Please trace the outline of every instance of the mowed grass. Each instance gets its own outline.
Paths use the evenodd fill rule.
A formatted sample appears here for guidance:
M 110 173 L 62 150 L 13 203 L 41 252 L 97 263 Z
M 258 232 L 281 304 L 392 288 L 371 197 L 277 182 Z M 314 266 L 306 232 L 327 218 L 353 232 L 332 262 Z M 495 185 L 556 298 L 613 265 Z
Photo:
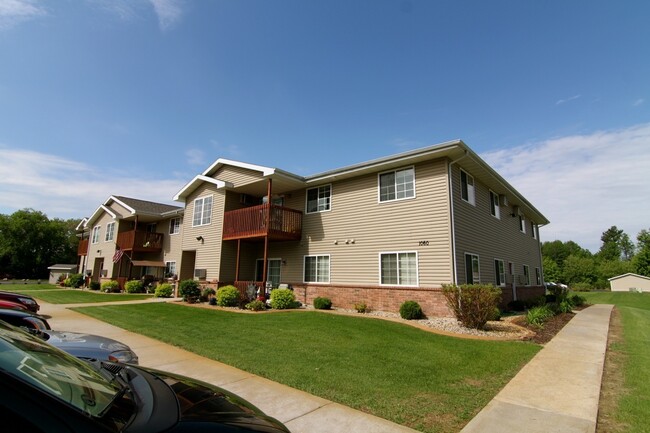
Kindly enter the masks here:
M 65 304 L 88 303 L 150 299 L 153 295 L 146 294 L 105 293 L 97 291 L 91 291 L 87 290 L 63 288 L 48 284 L 0 284 L 0 290 L 13 292 L 28 295 L 42 301 L 54 304 Z
M 457 432 L 493 398 L 496 394 L 541 348 L 531 343 L 461 339 L 433 334 L 407 325 L 375 319 L 314 312 L 282 312 L 247 314 L 169 304 L 142 304 L 75 308 L 80 312 L 127 329 L 143 334 L 252 373 L 424 432 Z
M 650 293 L 608 292 L 597 293 L 580 293 L 589 303 L 598 304 L 614 304 L 620 313 L 623 329 L 623 342 L 610 346 L 610 350 L 616 351 L 622 356 L 623 362 L 624 389 L 621 390 L 619 403 L 615 413 L 608 415 L 615 417 L 620 424 L 627 426 L 625 431 L 634 432 L 645 432 L 650 430 L 650 419 Z

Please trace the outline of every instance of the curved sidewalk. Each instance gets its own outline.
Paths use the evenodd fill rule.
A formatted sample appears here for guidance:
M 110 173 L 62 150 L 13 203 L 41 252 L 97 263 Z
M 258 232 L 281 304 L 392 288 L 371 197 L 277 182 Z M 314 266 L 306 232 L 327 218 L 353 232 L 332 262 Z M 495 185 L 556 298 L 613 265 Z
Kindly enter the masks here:
M 281 421 L 294 433 L 418 433 L 414 430 L 391 422 L 309 394 L 212 360 L 145 336 L 133 333 L 74 311 L 70 310 L 71 305 L 58 305 L 41 302 L 41 314 L 45 315 L 53 329 L 97 334 L 123 342 L 131 347 L 137 353 L 141 365 L 188 376 L 219 386 L 238 395 L 251 402 L 267 414 Z M 92 304 L 78 304 L 74 306 L 89 306 Z
M 606 351 L 609 326 L 613 305 L 593 305 L 579 312 L 502 390 L 464 429 L 461 433 L 492 433 L 501 432 L 546 433 L 552 432 L 575 433 L 595 432 L 597 419 L 602 376 Z

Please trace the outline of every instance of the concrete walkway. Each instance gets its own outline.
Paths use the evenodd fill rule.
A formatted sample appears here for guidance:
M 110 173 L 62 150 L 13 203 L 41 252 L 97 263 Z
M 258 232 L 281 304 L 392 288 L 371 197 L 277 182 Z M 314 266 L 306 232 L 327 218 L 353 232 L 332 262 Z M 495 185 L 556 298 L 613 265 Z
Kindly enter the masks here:
M 602 375 L 606 351 L 609 325 L 613 305 L 593 305 L 579 312 L 506 386 L 461 432 L 466 433 L 487 433 L 506 432 L 539 433 L 560 432 L 564 433 L 583 432 L 595 432 L 596 426 Z
M 601 381 L 609 326 L 609 320 L 613 305 L 594 305 L 578 313 L 552 341 L 548 343 L 462 431 L 463 433 L 522 432 L 532 433 L 563 432 L 595 432 Z M 416 433 L 414 430 L 271 381 L 144 336 L 130 332 L 70 310 L 70 305 L 58 305 L 43 303 L 40 313 L 47 317 L 53 329 L 93 333 L 125 342 L 138 354 L 141 365 L 189 376 L 221 387 L 239 395 L 282 422 L 294 433 Z

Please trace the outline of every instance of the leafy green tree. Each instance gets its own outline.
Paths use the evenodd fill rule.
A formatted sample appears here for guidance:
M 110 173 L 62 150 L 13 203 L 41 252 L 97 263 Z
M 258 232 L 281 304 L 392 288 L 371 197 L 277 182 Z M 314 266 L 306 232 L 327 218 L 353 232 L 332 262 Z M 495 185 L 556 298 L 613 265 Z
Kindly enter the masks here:
M 587 250 L 582 248 L 576 243 L 572 241 L 563 242 L 559 240 L 554 240 L 556 241 L 544 242 L 541 247 L 543 257 L 544 256 L 555 262 L 560 269 L 562 268 L 567 257 L 573 255 L 579 257 L 590 257 L 591 253 Z
M 543 256 L 542 262 L 543 262 L 544 281 L 549 282 L 556 282 L 560 280 L 561 276 L 561 270 L 557 263 L 547 256 Z
M 621 229 L 619 229 L 615 226 L 612 226 L 604 232 L 603 231 L 601 238 L 602 244 L 597 256 L 603 260 L 609 261 L 618 260 L 630 260 L 634 253 L 634 246 L 630 240 L 628 235 Z
M 637 274 L 650 277 L 650 231 L 643 229 L 637 234 L 637 245 L 638 253 L 634 257 L 633 262 L 634 270 Z
M 591 257 L 581 257 L 572 255 L 566 258 L 562 272 L 562 278 L 563 282 L 569 285 L 577 283 L 585 283 L 593 286 L 597 279 L 597 272 L 595 259 Z

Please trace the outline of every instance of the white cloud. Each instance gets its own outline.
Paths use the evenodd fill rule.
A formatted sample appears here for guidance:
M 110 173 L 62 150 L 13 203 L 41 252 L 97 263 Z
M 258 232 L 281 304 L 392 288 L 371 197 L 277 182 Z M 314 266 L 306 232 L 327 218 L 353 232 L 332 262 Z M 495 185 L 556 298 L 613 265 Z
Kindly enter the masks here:
M 46 10 L 37 3 L 39 2 L 32 0 L 0 0 L 0 30 L 10 28 L 22 22 L 41 16 L 46 15 Z
M 561 99 L 557 101 L 556 100 L 556 105 L 561 105 L 568 102 L 578 99 L 582 96 L 578 94 L 565 99 Z
M 600 248 L 601 233 L 613 225 L 624 230 L 633 240 L 641 229 L 650 227 L 648 217 L 650 213 L 650 183 L 647 179 L 650 162 L 650 123 L 618 130 L 598 131 L 590 134 L 561 137 L 487 153 L 481 156 L 550 220 L 551 224 L 541 229 L 542 242 L 558 239 L 564 241 L 572 240 L 594 252 Z
M 198 149 L 190 149 L 185 152 L 187 159 L 188 164 L 195 166 L 202 166 L 206 165 L 207 167 L 206 161 L 205 154 L 202 150 Z
M 130 21 L 137 18 L 142 15 L 144 10 L 149 11 L 148 7 L 152 7 L 155 14 L 158 20 L 159 26 L 163 32 L 171 28 L 179 21 L 183 14 L 182 4 L 181 0 L 141 0 L 137 1 L 133 0 L 86 0 L 90 3 L 104 10 L 114 14 L 124 21 Z
M 644 104 L 645 100 L 642 98 L 640 98 L 636 100 L 633 104 L 633 106 L 640 106 Z
M 173 204 L 172 197 L 186 184 L 186 179 L 156 179 L 148 175 L 139 177 L 113 170 L 38 152 L 9 148 L 0 146 L 0 158 L 3 162 L 0 166 L 0 214 L 10 214 L 20 209 L 29 208 L 44 212 L 49 218 L 81 218 L 90 214 L 111 195 L 120 195 L 158 202 Z
M 183 11 L 181 7 L 181 2 L 178 0 L 149 0 L 153 7 L 155 12 L 158 17 L 160 27 L 163 31 L 170 28 L 181 18 Z

